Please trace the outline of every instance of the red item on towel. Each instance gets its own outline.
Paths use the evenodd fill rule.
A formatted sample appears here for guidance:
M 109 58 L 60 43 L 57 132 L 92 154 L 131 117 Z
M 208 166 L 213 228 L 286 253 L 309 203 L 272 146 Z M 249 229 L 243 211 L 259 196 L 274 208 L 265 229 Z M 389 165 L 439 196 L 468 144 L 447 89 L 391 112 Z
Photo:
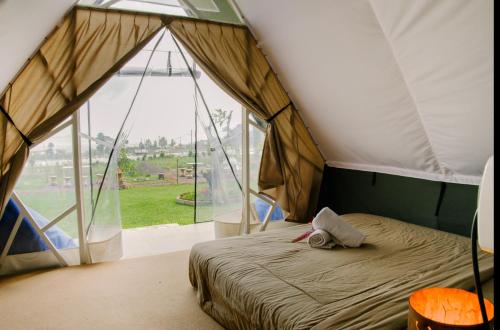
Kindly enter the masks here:
M 292 239 L 292 243 L 298 242 L 308 237 L 312 234 L 314 230 L 309 230 L 299 236 L 293 240 Z

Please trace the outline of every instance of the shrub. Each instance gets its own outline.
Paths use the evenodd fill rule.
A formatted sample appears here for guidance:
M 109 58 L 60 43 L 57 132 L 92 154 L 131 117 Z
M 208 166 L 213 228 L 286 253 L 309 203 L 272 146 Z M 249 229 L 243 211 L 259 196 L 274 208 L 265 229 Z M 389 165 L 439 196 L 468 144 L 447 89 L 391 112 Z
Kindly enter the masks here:
M 118 167 L 122 170 L 125 175 L 130 176 L 134 176 L 137 174 L 136 167 L 136 162 L 133 160 L 129 159 L 127 153 L 125 149 L 120 149 L 118 163 Z
M 203 191 L 199 191 L 196 195 L 197 200 L 200 201 L 211 201 L 211 196 L 208 192 L 208 190 L 201 190 Z M 195 195 L 194 191 L 190 191 L 192 192 L 187 192 L 180 194 L 180 198 L 185 200 L 194 201 L 195 197 Z

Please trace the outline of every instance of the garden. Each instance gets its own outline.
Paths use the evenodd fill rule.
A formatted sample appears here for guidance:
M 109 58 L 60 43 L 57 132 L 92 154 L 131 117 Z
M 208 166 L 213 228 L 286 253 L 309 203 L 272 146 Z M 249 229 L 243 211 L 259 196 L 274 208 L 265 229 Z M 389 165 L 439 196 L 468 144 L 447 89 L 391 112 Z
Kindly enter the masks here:
M 194 223 L 195 215 L 195 207 L 186 203 L 177 203 L 176 198 L 193 201 L 195 196 L 194 191 L 194 175 L 185 169 L 192 169 L 194 161 L 194 156 L 188 155 L 175 157 L 162 155 L 141 157 L 137 159 L 130 159 L 122 150 L 118 161 L 119 169 L 113 169 L 119 179 L 115 188 L 122 187 L 115 193 L 119 194 L 122 222 L 122 228 L 132 228 L 163 224 L 176 223 L 182 225 Z M 61 160 L 55 160 L 51 163 L 33 162 L 26 167 L 16 189 L 22 200 L 32 209 L 37 211 L 49 220 L 54 218 L 75 203 L 74 188 L 72 180 L 66 180 L 72 176 L 72 164 Z M 90 166 L 84 166 L 84 195 L 87 223 L 91 213 L 90 199 L 92 194 L 95 198 L 100 179 L 105 168 L 105 161 L 95 160 L 92 165 L 92 190 L 90 186 Z M 211 220 L 210 196 L 207 178 L 208 168 L 202 168 L 197 172 L 205 174 L 199 176 L 197 186 L 197 200 L 201 205 L 197 209 L 197 221 L 206 221 Z M 58 224 L 71 236 L 77 237 L 76 216 L 72 213 Z
M 188 224 L 193 224 L 195 216 L 194 203 L 195 196 L 194 185 L 195 181 L 194 174 L 194 156 L 189 155 L 178 157 L 162 154 L 150 156 L 136 160 L 130 159 L 122 148 L 118 162 L 119 168 L 120 201 L 121 205 L 122 223 L 123 228 L 132 228 L 169 223 Z M 209 208 L 210 198 L 208 179 L 208 169 L 201 164 L 198 173 L 197 191 L 196 198 L 199 205 L 197 217 L 198 221 L 204 221 L 211 220 Z
M 208 139 L 187 143 L 163 137 L 156 139 L 147 138 L 130 146 L 126 136 L 120 136 L 118 152 L 108 164 L 114 142 L 113 138 L 100 132 L 92 141 L 82 140 L 82 182 L 86 224 L 90 223 L 94 209 L 99 222 L 108 223 L 117 218 L 117 210 L 111 211 L 119 202 L 122 228 L 134 228 L 154 225 L 176 223 L 182 225 L 214 220 L 214 212 L 241 209 L 241 193 L 231 175 L 228 185 L 224 176 L 230 171 L 240 172 L 241 152 L 239 145 L 241 141 L 240 127 L 229 128 L 230 112 L 218 110 L 213 114 L 216 121 L 226 135 L 223 139 L 233 167 L 228 166 L 226 160 L 209 144 Z M 75 204 L 74 175 L 72 150 L 59 140 L 34 149 L 16 187 L 16 191 L 25 204 L 49 220 L 53 219 Z M 71 235 L 76 235 L 76 216 L 74 211 L 57 224 Z M 100 201 L 95 206 L 97 195 Z M 103 188 L 100 192 L 101 181 Z M 208 133 L 213 134 L 209 128 Z

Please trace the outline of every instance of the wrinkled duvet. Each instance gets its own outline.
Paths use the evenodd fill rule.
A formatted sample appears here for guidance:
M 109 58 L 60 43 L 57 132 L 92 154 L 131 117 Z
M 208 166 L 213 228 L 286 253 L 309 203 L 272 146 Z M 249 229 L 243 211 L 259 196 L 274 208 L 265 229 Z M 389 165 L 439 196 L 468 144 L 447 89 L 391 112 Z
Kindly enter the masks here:
M 426 287 L 452 287 L 470 289 L 474 288 L 469 239 L 464 237 L 383 217 L 364 214 L 349 214 L 342 217 L 368 237 L 360 248 L 345 248 L 338 246 L 331 250 L 309 248 L 306 242 L 290 243 L 292 239 L 309 229 L 311 225 L 300 225 L 241 237 L 229 238 L 196 244 L 192 249 L 189 264 L 189 275 L 191 283 L 197 290 L 198 301 L 203 310 L 228 329 L 400 329 L 406 327 L 408 297 L 413 291 Z M 493 256 L 479 253 L 482 281 L 493 277 Z

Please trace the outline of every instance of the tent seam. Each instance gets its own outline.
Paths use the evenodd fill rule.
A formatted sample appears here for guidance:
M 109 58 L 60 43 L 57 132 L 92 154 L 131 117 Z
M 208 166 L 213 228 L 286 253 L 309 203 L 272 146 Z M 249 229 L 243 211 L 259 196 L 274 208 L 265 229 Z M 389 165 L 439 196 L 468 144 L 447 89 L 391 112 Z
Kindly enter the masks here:
M 442 165 L 437 155 L 434 147 L 430 139 L 430 135 L 426 129 L 422 115 L 420 111 L 415 97 L 413 93 L 409 83 L 406 77 L 400 62 L 396 54 L 396 51 L 387 34 L 383 27 L 374 7 L 371 0 L 368 1 L 368 2 L 377 23 L 378 24 L 386 42 L 390 49 L 392 56 L 407 90 L 408 94 L 410 97 L 414 106 L 421 126 L 433 157 L 438 166 L 439 170 L 442 174 L 445 174 L 445 169 Z
M 355 170 L 361 171 L 381 173 L 391 175 L 403 176 L 426 180 L 453 183 L 472 185 L 479 186 L 481 178 L 480 176 L 457 174 L 452 173 L 446 174 L 440 174 L 405 168 L 386 165 L 373 165 L 358 163 L 329 160 L 325 163 L 331 167 Z
M 287 96 L 291 102 L 294 106 L 297 114 L 304 124 L 304 125 L 323 160 L 326 162 L 327 158 L 320 145 L 318 140 L 315 137 L 309 126 L 303 116 L 297 102 L 296 103 L 294 99 L 281 78 L 272 62 L 270 58 L 266 53 L 264 46 L 259 39 L 257 34 L 255 30 L 250 23 L 243 14 L 237 3 L 231 0 L 228 2 L 232 3 L 237 10 L 238 14 L 242 19 L 244 25 L 248 30 L 255 40 L 257 47 L 261 50 L 262 54 L 266 59 L 272 72 L 275 74 L 276 78 L 282 86 Z

